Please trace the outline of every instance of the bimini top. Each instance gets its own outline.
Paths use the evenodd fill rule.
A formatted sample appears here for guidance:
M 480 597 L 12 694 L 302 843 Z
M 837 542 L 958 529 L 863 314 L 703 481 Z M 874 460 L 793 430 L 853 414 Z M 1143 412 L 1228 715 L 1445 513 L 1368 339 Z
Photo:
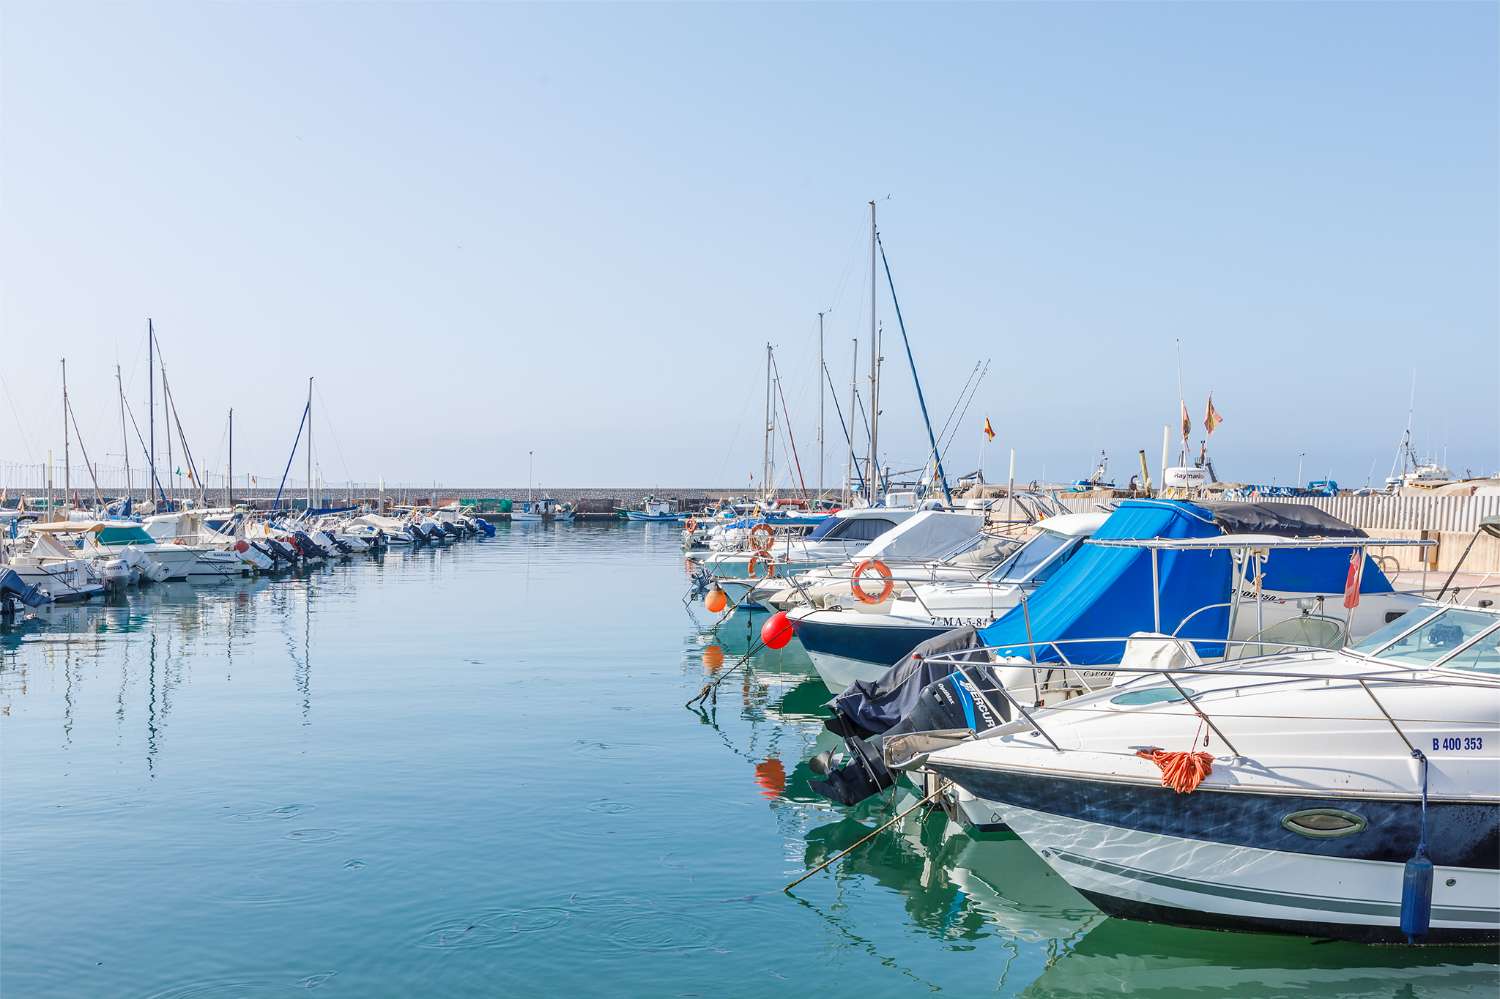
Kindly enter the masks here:
M 1209 511 L 1215 523 L 1225 534 L 1258 534 L 1288 537 L 1361 538 L 1366 537 L 1365 532 L 1317 508 L 1305 504 L 1265 502 L 1226 502 L 1203 504 Z
M 1150 549 L 1121 543 L 1154 539 L 1216 539 L 1228 534 L 1214 510 L 1188 501 L 1124 500 L 1076 554 L 1027 600 L 981 631 L 982 640 L 1000 655 L 1030 656 L 1027 643 L 1126 636 L 1139 631 L 1158 631 L 1153 590 L 1159 594 L 1159 630 L 1195 640 L 1200 656 L 1220 656 L 1228 628 L 1228 607 L 1216 607 L 1193 616 L 1196 610 L 1230 600 L 1234 550 L 1227 548 Z M 1292 549 L 1272 548 L 1264 563 L 1262 583 L 1266 590 L 1301 593 L 1337 593 L 1343 591 L 1354 546 L 1320 547 Z M 1084 642 L 1069 648 L 1068 659 L 1076 664 L 1117 663 L 1123 653 L 1123 642 Z M 1368 555 L 1361 579 L 1361 593 L 1391 592 L 1390 582 Z M 1263 518 L 1278 517 L 1276 536 L 1289 537 L 1296 518 L 1274 509 Z M 1304 527 L 1303 536 L 1324 537 L 1323 530 L 1352 529 L 1338 521 Z M 1057 651 L 1045 647 L 1036 649 L 1038 661 L 1058 661 Z M 1228 504 L 1237 507 L 1285 507 L 1291 504 Z M 1226 517 L 1226 523 L 1243 524 L 1247 513 Z

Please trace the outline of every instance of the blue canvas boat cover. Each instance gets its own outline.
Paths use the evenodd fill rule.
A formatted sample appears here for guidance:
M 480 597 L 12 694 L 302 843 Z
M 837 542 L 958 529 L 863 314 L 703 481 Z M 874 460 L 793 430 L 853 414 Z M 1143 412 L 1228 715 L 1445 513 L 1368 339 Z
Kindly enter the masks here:
M 1034 641 L 1119 637 L 1156 628 L 1152 602 L 1152 555 L 1148 549 L 1087 545 L 1030 598 L 1028 609 L 1018 606 L 979 633 L 986 643 L 997 648 L 997 655 L 1028 657 L 1028 632 Z M 1348 537 L 1363 534 L 1327 515 L 1307 516 L 1302 510 L 1277 511 L 1283 504 L 1242 504 L 1234 513 L 1254 512 L 1254 517 L 1225 517 L 1226 510 L 1173 500 L 1132 500 L 1124 501 L 1092 537 L 1091 541 L 1209 538 L 1252 525 L 1283 537 Z M 1229 608 L 1220 606 L 1195 615 L 1201 608 L 1229 600 L 1233 559 L 1228 550 L 1159 551 L 1160 631 L 1192 639 L 1200 656 L 1222 656 L 1223 645 L 1209 640 L 1227 637 Z M 1277 548 L 1265 559 L 1262 585 L 1265 590 L 1305 593 L 1339 593 L 1344 587 L 1353 548 Z M 1082 665 L 1116 663 L 1123 654 L 1123 642 L 1090 642 L 1063 646 L 1068 661 Z M 1367 556 L 1360 588 L 1363 593 L 1391 592 L 1391 583 Z M 1061 658 L 1054 648 L 1038 648 L 1038 661 L 1056 662 Z
M 980 632 L 981 638 L 999 654 L 1029 658 L 1028 642 L 1127 636 L 1153 627 L 1152 553 L 1146 549 L 1105 547 L 1087 544 L 1028 599 L 1026 607 L 1019 605 Z M 1229 550 L 1209 551 L 1163 551 L 1159 553 L 1161 630 L 1172 633 L 1190 613 L 1228 598 L 1232 559 Z M 1093 540 L 1128 540 L 1206 538 L 1223 534 L 1207 509 L 1181 500 L 1126 500 L 1093 535 Z M 1118 663 L 1123 654 L 1123 642 L 1091 642 L 1064 646 L 1068 661 L 1080 664 Z M 1224 638 L 1228 627 L 1227 607 L 1199 613 L 1182 632 L 1185 638 Z M 1037 661 L 1059 661 L 1058 650 L 1046 647 L 1036 649 Z M 1221 655 L 1222 648 L 1201 648 L 1200 655 Z

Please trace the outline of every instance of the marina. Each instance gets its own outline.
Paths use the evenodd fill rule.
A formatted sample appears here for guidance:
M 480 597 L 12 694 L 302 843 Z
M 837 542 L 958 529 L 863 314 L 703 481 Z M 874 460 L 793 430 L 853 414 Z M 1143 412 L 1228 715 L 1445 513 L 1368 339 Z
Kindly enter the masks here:
M 263 997 L 1014 997 L 1018 999 L 1492 999 L 1500 994 L 1500 235 L 1500 3 L 714 3 L 162 4 L 0 0 L 0 261 L 0 999 L 259 999 Z

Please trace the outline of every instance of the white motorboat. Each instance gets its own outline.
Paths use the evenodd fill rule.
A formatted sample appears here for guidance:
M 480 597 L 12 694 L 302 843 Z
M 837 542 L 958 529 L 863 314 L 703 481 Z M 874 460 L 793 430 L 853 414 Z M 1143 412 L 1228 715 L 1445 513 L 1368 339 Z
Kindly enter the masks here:
M 1426 604 L 1343 650 L 1294 651 L 1215 667 L 1128 668 L 1128 682 L 1041 710 L 915 760 L 973 797 L 981 825 L 1010 827 L 1074 887 L 1109 914 L 1191 926 L 1285 932 L 1372 941 L 1495 942 L 1500 933 L 1500 664 L 1500 611 Z
M 736 602 L 743 597 L 757 584 L 757 577 L 773 573 L 780 575 L 843 562 L 917 513 L 916 509 L 899 509 L 877 507 L 843 510 L 831 516 L 811 532 L 802 537 L 778 536 L 765 554 L 755 551 L 719 552 L 704 558 L 702 566 Z
M 986 576 L 966 581 L 909 581 L 907 571 L 900 572 L 899 585 L 892 584 L 890 598 L 871 604 L 855 601 L 853 579 L 845 579 L 842 589 L 850 597 L 828 607 L 798 607 L 789 613 L 798 637 L 828 688 L 836 692 L 859 680 L 874 681 L 922 643 L 956 628 L 986 626 L 1018 604 L 1022 593 L 1036 590 L 1071 558 L 1108 517 L 1106 513 L 1063 514 L 1039 521 L 1036 533 Z

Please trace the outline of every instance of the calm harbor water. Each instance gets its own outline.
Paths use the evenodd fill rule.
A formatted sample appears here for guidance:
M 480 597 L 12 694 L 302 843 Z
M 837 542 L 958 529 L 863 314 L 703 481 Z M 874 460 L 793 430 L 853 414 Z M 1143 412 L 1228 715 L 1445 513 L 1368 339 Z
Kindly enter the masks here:
M 936 815 L 886 834 L 787 897 L 780 886 L 890 815 L 886 800 L 852 812 L 824 805 L 807 790 L 805 759 L 830 743 L 817 719 L 826 693 L 794 643 L 724 684 L 715 710 L 682 707 L 704 682 L 706 638 L 681 602 L 685 581 L 676 530 L 658 524 L 505 529 L 490 540 L 363 558 L 298 577 L 201 587 L 161 586 L 112 603 L 56 611 L 40 626 L 0 629 L 0 996 L 25 997 L 491 996 L 541 994 L 685 996 L 985 994 L 1037 996 L 1495 996 L 1494 950 L 1380 948 L 1154 927 L 1103 918 L 1012 837 L 968 838 Z M 731 663 L 749 645 L 749 626 L 733 620 L 715 640 Z

